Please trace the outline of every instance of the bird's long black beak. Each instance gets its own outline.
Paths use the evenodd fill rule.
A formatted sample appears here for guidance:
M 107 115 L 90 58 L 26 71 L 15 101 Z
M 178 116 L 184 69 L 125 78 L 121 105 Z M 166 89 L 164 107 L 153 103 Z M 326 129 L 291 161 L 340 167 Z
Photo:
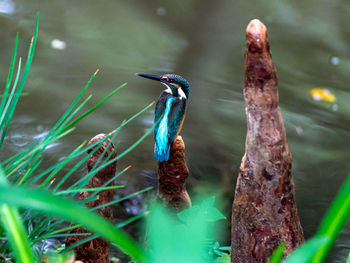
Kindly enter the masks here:
M 150 79 L 158 81 L 161 81 L 162 80 L 160 75 L 150 74 L 136 73 L 137 76 L 139 76 Z

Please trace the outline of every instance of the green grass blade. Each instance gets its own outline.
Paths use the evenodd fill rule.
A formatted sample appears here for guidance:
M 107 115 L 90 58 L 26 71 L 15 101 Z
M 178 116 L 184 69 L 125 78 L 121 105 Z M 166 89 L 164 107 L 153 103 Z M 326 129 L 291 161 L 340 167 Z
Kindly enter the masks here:
M 111 163 L 109 162 L 104 162 L 94 170 L 92 170 L 89 172 L 84 176 L 71 185 L 68 189 L 81 189 L 85 187 L 88 183 L 99 171 Z M 106 186 L 105 184 L 104 186 Z
M 84 161 L 84 159 L 88 159 L 96 150 L 97 152 L 98 146 L 97 148 L 92 150 L 87 156 L 76 165 L 62 178 L 58 184 L 54 189 L 55 192 L 64 182 L 75 170 L 79 168 Z M 59 167 L 64 160 L 63 160 L 45 170 L 36 176 L 32 180 L 27 183 L 27 185 L 31 185 L 36 182 L 47 174 L 53 171 Z M 74 158 L 75 158 L 86 152 L 88 150 L 96 146 L 97 144 L 102 145 L 104 141 L 109 137 L 107 136 L 100 140 L 90 145 L 75 153 Z M 86 144 L 86 141 L 84 141 L 83 144 Z
M 71 129 L 64 132 L 65 133 L 60 134 L 56 137 L 54 137 L 47 141 L 43 142 L 42 142 L 26 153 L 16 160 L 10 164 L 12 165 L 8 167 L 7 166 L 5 170 L 6 172 L 6 176 L 8 177 L 10 176 L 19 169 L 23 167 L 25 163 L 24 161 L 26 158 L 30 158 L 32 156 L 36 155 L 38 151 L 41 151 L 43 147 L 45 147 L 55 141 L 58 140 L 63 137 L 75 130 L 75 128 L 71 128 Z
M 317 232 L 317 236 L 324 236 L 329 238 L 330 242 L 322 246 L 315 255 L 312 260 L 313 263 L 323 262 L 336 238 L 350 216 L 350 176 L 349 174 L 344 184 L 341 188 L 332 204 L 322 222 Z
M 79 241 L 64 249 L 62 252 L 68 251 L 83 244 L 92 240 L 99 237 L 99 235 L 95 234 L 91 236 Z M 148 211 L 147 211 L 140 214 L 130 218 L 127 220 L 116 225 L 115 228 L 121 228 L 143 217 L 149 213 Z
M 12 77 L 14 69 L 16 59 L 18 43 L 18 34 L 17 32 L 16 36 L 14 48 L 11 63 L 10 68 L 6 85 L 4 92 L 4 93 L 2 96 L 2 98 L 0 108 L 0 113 L 3 114 L 3 109 L 4 109 L 7 98 L 12 80 Z M 0 123 L 1 125 L 1 121 Z
M 55 133 L 54 129 L 51 129 L 49 133 L 41 143 L 39 143 L 39 147 L 40 147 L 39 151 L 36 152 L 35 157 L 31 157 L 33 160 L 27 168 L 26 166 L 26 169 L 34 171 L 31 168 L 35 167 L 37 162 L 48 145 L 47 142 L 45 145 L 45 142 L 50 141 L 55 141 L 65 132 L 61 130 L 63 129 L 58 129 Z M 78 105 L 77 109 L 75 109 L 73 113 L 67 117 L 67 118 L 63 123 L 63 125 L 71 119 L 87 102 L 91 99 L 92 95 L 90 95 L 79 105 Z
M 23 97 L 23 96 L 27 96 L 31 93 L 27 92 L 23 92 L 19 95 Z M 4 95 L 0 95 L 0 98 L 4 97 L 2 96 Z
M 9 206 L 4 203 L 0 205 L 1 217 L 2 224 L 6 231 L 8 239 L 16 258 L 18 262 L 29 263 L 34 263 L 34 257 L 32 252 L 30 246 L 25 229 L 22 223 L 22 221 L 17 209 Z M 1 167 L 0 168 L 0 186 L 7 187 L 8 183 Z
M 127 84 L 128 83 L 124 83 L 113 91 L 98 103 L 90 109 L 73 121 L 63 128 L 63 130 L 68 129 L 73 126 L 77 123 L 82 119 L 89 115 L 90 114 L 97 109 L 117 92 Z
M 145 134 L 132 145 L 129 148 L 119 155 L 117 157 L 113 158 L 107 162 L 102 165 L 98 166 L 94 171 L 92 171 L 85 176 L 86 177 L 88 176 L 93 177 L 97 172 L 101 170 L 105 167 L 111 164 L 125 155 L 133 149 L 139 144 L 153 131 L 153 126 L 152 128 L 148 130 Z M 76 185 L 77 184 L 74 184 L 74 188 Z
M 153 187 L 149 187 L 144 189 L 128 195 L 117 200 L 114 200 L 112 201 L 99 206 L 94 207 L 90 209 L 92 211 L 115 204 L 128 199 L 135 196 L 150 190 L 154 188 Z M 85 199 L 84 201 L 86 201 Z
M 268 263 L 280 263 L 282 259 L 283 255 L 284 247 L 285 249 L 285 244 L 283 243 L 279 245 L 275 250 L 269 259 Z
M 20 179 L 21 173 L 18 173 L 18 174 L 13 181 L 16 184 L 21 185 L 26 179 L 30 177 L 33 172 L 36 171 L 36 170 L 42 162 L 42 159 L 38 159 L 40 160 L 37 160 L 34 166 L 29 167 L 25 173 L 22 177 L 19 183 L 18 181 L 19 177 Z M 30 162 L 30 160 L 27 161 Z M 26 165 L 23 166 L 26 167 Z
M 34 263 L 34 257 L 32 252 L 30 246 L 25 229 L 21 221 L 21 219 L 17 209 L 9 207 L 8 205 L 3 204 L 0 209 L 1 213 L 1 220 L 3 225 L 6 230 L 7 236 L 9 240 L 11 246 L 16 258 L 17 262 L 30 263 Z
M 16 107 L 17 102 L 14 102 L 13 99 L 16 95 L 19 97 L 21 92 L 19 91 L 16 92 L 17 85 L 20 73 L 21 65 L 21 57 L 19 60 L 18 68 L 14 84 L 12 90 L 5 106 L 2 113 L 0 123 L 0 129 L 2 132 L 0 140 L 0 148 L 1 148 L 10 123 L 12 117 L 11 113 L 13 114 L 14 111 Z
M 77 114 L 80 110 L 92 97 L 91 93 L 82 103 L 78 105 L 74 111 L 66 117 L 66 119 L 62 122 L 61 127 L 58 128 L 56 132 L 57 133 L 55 134 L 60 133 L 68 129 L 65 125 Z
M 131 168 L 130 164 L 129 166 L 125 168 L 120 172 L 118 173 L 109 180 L 102 185 L 101 187 L 105 187 L 107 186 L 117 178 L 124 173 L 129 169 Z M 90 199 L 97 195 L 98 193 L 97 191 L 95 192 L 94 193 L 90 195 L 88 199 Z
M 91 233 L 85 232 L 87 233 L 68 233 L 60 234 L 50 235 L 50 238 L 60 238 L 64 237 L 64 238 L 68 237 L 77 236 L 91 236 Z
M 82 178 L 80 179 L 70 187 L 68 188 L 76 188 L 74 187 L 82 188 L 84 184 L 83 182 L 86 181 L 86 182 L 95 175 L 99 171 L 105 167 L 116 161 L 116 160 L 120 158 L 137 146 L 142 140 L 152 132 L 153 128 L 152 128 L 143 136 L 135 143 L 128 149 L 120 155 L 110 160 L 105 162 L 95 169 L 94 169 L 89 173 Z M 144 112 L 151 107 L 154 103 L 152 101 L 152 103 L 133 116 L 127 121 L 125 121 L 114 131 L 116 131 L 114 135 L 121 129 L 121 127 L 125 125 L 133 119 L 140 115 L 140 114 Z
M 29 145 L 28 146 L 28 147 L 23 150 L 23 151 L 13 155 L 4 161 L 0 163 L 2 167 L 3 165 L 5 172 L 7 169 L 7 167 L 4 167 L 5 165 L 9 166 L 13 164 L 12 163 L 18 159 L 20 159 L 24 156 L 26 152 L 30 151 L 40 140 L 41 139 L 37 139 Z
M 107 162 L 113 156 L 116 151 L 117 146 L 116 148 L 115 146 L 112 152 L 104 159 L 102 163 L 101 162 L 102 159 L 105 155 L 112 144 L 112 142 L 115 138 L 118 133 L 113 133 L 112 137 L 111 138 L 108 142 L 107 145 L 103 151 L 100 155 L 98 159 L 95 163 L 91 170 L 92 171 L 96 170 L 95 169 L 98 165 L 102 165 Z
M 350 263 L 350 253 L 349 253 L 346 263 Z
M 0 203 L 42 211 L 51 214 L 59 216 L 67 220 L 82 224 L 85 228 L 98 234 L 118 247 L 125 253 L 132 257 L 137 262 L 148 262 L 145 251 L 133 241 L 130 237 L 120 230 L 115 229 L 113 225 L 101 217 L 89 211 L 85 208 L 77 204 L 50 194 L 36 190 L 31 190 L 20 187 L 16 187 L 0 185 Z
M 56 130 L 61 126 L 65 127 L 65 124 L 62 125 L 66 119 L 70 114 L 75 106 L 77 105 L 79 101 L 90 85 L 93 80 L 96 76 L 98 74 L 99 70 L 96 70 L 94 74 L 92 75 L 87 83 L 81 91 L 73 102 L 65 112 L 63 115 L 55 125 L 52 129 L 47 136 L 47 137 L 51 136 L 54 132 Z
M 73 193 L 88 192 L 100 192 L 106 190 L 118 189 L 126 187 L 123 185 L 118 185 L 116 186 L 110 186 L 94 188 L 93 188 L 75 189 L 59 191 L 54 194 L 57 195 L 64 195 Z
M 36 222 L 33 227 L 33 228 L 30 232 L 30 233 L 29 237 L 33 245 L 36 242 L 46 238 L 37 238 L 40 236 L 44 236 L 48 233 L 53 233 L 51 232 L 57 231 L 57 228 L 61 228 L 64 223 L 65 225 L 65 221 L 62 219 L 57 219 L 57 218 L 53 220 L 53 217 L 46 215 L 48 214 L 42 215 L 40 213 L 34 214 L 31 221 L 32 221 Z M 38 212 L 36 211 L 32 211 L 31 209 L 31 212 Z
M 5 127 L 7 122 L 9 121 L 7 113 L 10 108 L 11 111 L 11 108 L 17 106 L 13 104 L 12 101 L 15 95 L 17 85 L 20 73 L 21 67 L 21 57 L 19 60 L 17 72 L 14 84 L 9 97 L 8 98 L 7 102 L 2 112 L 1 113 L 0 126 L 1 124 L 0 129 L 4 129 L 2 128 Z
M 125 168 L 125 169 L 118 173 L 114 176 L 108 181 L 104 183 L 101 187 L 106 187 L 108 185 L 118 177 L 129 169 L 132 166 L 129 166 Z M 93 201 L 93 200 L 98 193 L 97 191 L 93 193 L 86 199 L 86 202 Z M 77 189 L 83 189 L 82 185 L 81 187 L 80 185 L 83 183 L 79 183 L 78 186 L 73 186 L 70 187 L 66 190 Z M 67 197 L 72 197 L 75 195 L 73 194 L 72 194 Z M 88 181 L 87 178 L 86 181 Z M 79 179 L 78 183 L 80 181 Z M 73 184 L 75 185 L 77 183 Z M 86 184 L 87 186 L 87 183 Z
M 152 133 L 153 129 L 153 127 L 150 129 L 140 138 L 126 150 L 124 152 L 117 156 L 117 160 L 121 158 L 131 151 L 139 144 L 151 133 Z
M 43 188 L 45 186 L 50 183 L 50 182 L 57 173 L 69 162 L 76 156 L 76 153 L 84 147 L 84 143 L 80 145 L 74 150 L 74 151 L 61 161 L 59 166 L 54 169 L 45 179 L 41 184 L 40 183 L 39 189 Z
M 87 150 L 93 148 L 91 152 L 89 153 L 72 168 L 60 181 L 53 190 L 54 192 L 58 190 L 61 185 L 72 175 L 74 171 L 75 171 L 91 157 L 101 146 L 107 139 L 108 138 L 107 136 L 102 138 L 96 142 L 88 146 L 87 148 L 83 149 L 85 153 Z M 82 187 L 77 187 L 75 188 L 71 186 L 66 190 L 77 189 L 82 189 Z M 78 180 L 86 181 L 87 183 L 87 180 L 83 179 L 87 177 L 86 176 L 85 176 L 82 178 Z M 98 142 L 98 146 L 97 144 Z
M 154 101 L 152 102 L 147 106 L 136 114 L 130 118 L 126 121 L 122 123 L 122 126 L 125 126 L 126 125 L 134 119 L 149 109 L 149 108 L 153 106 L 155 102 Z
M 24 85 L 28 75 L 30 69 L 34 54 L 38 33 L 39 18 L 39 14 L 38 12 L 36 21 L 35 32 L 30 45 L 27 59 L 26 63 L 21 79 L 19 83 L 18 89 L 11 104 L 12 106 L 9 111 L 8 113 L 7 120 L 5 125 L 0 143 L 0 145 L 2 145 L 4 137 L 8 128 L 10 121 L 12 118 L 13 114 Z
M 60 180 L 57 184 L 53 189 L 53 192 L 55 192 L 59 189 L 61 185 L 63 185 L 66 180 L 81 166 L 98 150 L 99 146 L 97 147 L 96 147 L 88 154 L 73 167 L 74 168 L 69 169 L 68 173 L 64 175 L 64 177 L 60 179 Z M 103 143 L 104 142 L 101 142 L 101 146 Z M 84 150 L 86 151 L 85 147 Z
M 65 181 L 72 173 L 72 171 L 74 171 L 89 159 L 102 145 L 110 136 L 111 135 L 106 135 L 106 136 L 95 142 L 84 149 L 83 149 L 82 153 L 86 152 L 90 149 L 92 149 L 89 154 L 88 154 L 69 171 L 58 184 L 54 189 L 55 192 L 64 180 Z M 79 179 L 79 180 L 65 190 L 76 189 L 81 189 L 86 186 L 88 182 L 91 178 L 89 176 L 89 172 L 88 174 Z
M 72 226 L 66 227 L 64 228 L 56 229 L 48 233 L 43 234 L 33 239 L 32 242 L 34 244 L 39 241 L 45 239 L 49 238 L 51 236 L 61 233 L 65 232 L 70 231 L 79 227 L 81 227 L 81 225 L 74 225 Z M 53 223 L 57 226 L 59 225 L 64 221 L 59 221 L 59 224 L 55 223 Z
M 325 245 L 326 244 L 330 243 L 330 238 L 326 237 L 317 236 L 309 240 L 304 244 L 295 250 L 287 259 L 284 263 L 309 263 L 311 259 L 319 249 L 321 247 Z

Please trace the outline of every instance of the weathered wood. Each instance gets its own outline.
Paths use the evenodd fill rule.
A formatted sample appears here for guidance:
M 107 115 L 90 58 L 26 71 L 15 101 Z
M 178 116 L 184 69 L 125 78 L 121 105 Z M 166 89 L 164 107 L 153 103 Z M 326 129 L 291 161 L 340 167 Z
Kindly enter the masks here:
M 284 126 L 278 103 L 277 73 L 271 58 L 266 26 L 256 19 L 250 22 L 246 31 L 245 74 L 244 96 L 246 105 L 247 127 L 246 150 L 241 162 L 240 171 L 238 176 L 232 213 L 232 255 L 231 262 L 240 263 L 266 262 L 274 249 L 282 242 L 286 245 L 285 254 L 289 253 L 303 242 L 303 233 L 298 214 L 294 194 L 294 185 L 291 174 L 292 166 L 292 159 L 287 140 Z
M 181 136 L 177 136 L 175 140 L 170 149 L 170 156 L 168 161 L 158 163 L 158 197 L 165 202 L 165 204 L 177 210 L 180 210 L 191 206 L 191 201 L 186 189 L 186 185 L 185 181 L 189 173 L 185 158 L 185 145 L 183 141 Z
M 76 259 L 83 261 L 85 263 L 109 263 L 109 244 L 102 239 L 96 238 L 75 248 Z M 116 161 L 102 169 L 90 180 L 86 188 L 96 188 L 101 187 L 108 181 L 115 176 L 117 163 Z M 98 195 L 98 199 L 87 203 L 86 206 L 90 208 L 99 206 L 107 203 L 113 201 L 113 190 L 103 190 Z M 108 138 L 99 148 L 87 161 L 88 173 L 94 167 L 108 145 L 110 141 Z M 110 145 L 98 164 L 100 164 L 110 155 L 110 159 L 115 158 L 117 154 L 113 143 L 110 143 Z M 109 207 L 104 207 L 97 210 L 98 213 L 108 219 L 112 219 L 113 217 L 112 209 Z M 88 236 L 71 236 L 66 238 L 65 245 L 69 246 L 87 237 Z M 89 141 L 88 146 L 103 138 L 106 134 L 98 134 Z M 79 198 L 81 200 L 85 200 L 90 196 L 91 192 L 81 192 Z M 82 228 L 77 228 L 70 233 L 86 233 L 86 231 Z M 114 186 L 113 181 L 107 186 Z M 90 149 L 88 153 L 92 151 L 94 149 Z

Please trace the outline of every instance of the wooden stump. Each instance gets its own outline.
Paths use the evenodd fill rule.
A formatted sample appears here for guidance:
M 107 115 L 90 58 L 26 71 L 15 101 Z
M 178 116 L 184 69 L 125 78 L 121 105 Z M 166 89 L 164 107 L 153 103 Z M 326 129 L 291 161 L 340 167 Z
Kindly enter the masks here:
M 245 76 L 244 96 L 246 105 L 247 125 L 246 150 L 242 160 L 238 177 L 232 211 L 232 263 L 247 263 L 266 262 L 273 251 L 282 242 L 286 244 L 285 255 L 289 253 L 303 242 L 303 233 L 298 214 L 294 194 L 294 185 L 291 174 L 292 166 L 292 159 L 278 102 L 277 72 L 272 61 L 266 27 L 258 19 L 250 21 L 246 31 Z
M 76 259 L 86 263 L 109 263 L 109 244 L 102 239 L 96 238 L 75 248 Z M 86 188 L 96 188 L 101 187 L 108 181 L 114 177 L 116 172 L 116 166 L 117 162 L 116 161 L 102 169 L 90 180 Z M 113 201 L 113 190 L 103 190 L 98 195 L 98 199 L 87 203 L 86 206 L 90 208 L 99 206 Z M 87 161 L 88 172 L 90 172 L 101 156 L 111 140 L 107 139 L 100 147 Z M 115 158 L 117 154 L 113 143 L 110 143 L 109 147 L 100 161 L 98 165 L 100 164 L 110 155 L 110 159 Z M 97 210 L 99 214 L 108 219 L 112 219 L 113 217 L 112 209 L 109 207 L 104 207 Z M 71 236 L 66 238 L 65 243 L 67 247 L 87 237 L 88 236 Z M 88 146 L 103 138 L 106 134 L 99 134 L 90 140 Z M 82 192 L 79 197 L 80 200 L 85 200 L 90 196 L 91 192 Z M 86 233 L 86 231 L 82 228 L 77 228 L 70 233 Z M 107 186 L 114 186 L 113 181 Z M 94 149 L 90 149 L 88 153 L 92 151 Z
M 191 206 L 191 201 L 186 189 L 185 181 L 188 176 L 189 172 L 186 164 L 185 155 L 185 145 L 183 141 L 181 136 L 178 135 L 170 149 L 170 156 L 168 161 L 158 163 L 158 197 L 162 200 L 169 206 L 177 210 L 181 210 L 187 208 Z

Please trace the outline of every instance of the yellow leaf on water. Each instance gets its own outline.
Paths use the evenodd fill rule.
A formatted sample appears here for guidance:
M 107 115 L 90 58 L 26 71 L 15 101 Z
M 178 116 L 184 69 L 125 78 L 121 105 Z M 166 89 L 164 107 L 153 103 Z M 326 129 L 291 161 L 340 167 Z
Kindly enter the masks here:
M 323 100 L 328 102 L 332 102 L 332 103 L 336 101 L 336 99 L 335 95 L 330 92 L 329 90 L 325 89 L 312 89 L 309 93 L 310 96 L 315 100 Z

